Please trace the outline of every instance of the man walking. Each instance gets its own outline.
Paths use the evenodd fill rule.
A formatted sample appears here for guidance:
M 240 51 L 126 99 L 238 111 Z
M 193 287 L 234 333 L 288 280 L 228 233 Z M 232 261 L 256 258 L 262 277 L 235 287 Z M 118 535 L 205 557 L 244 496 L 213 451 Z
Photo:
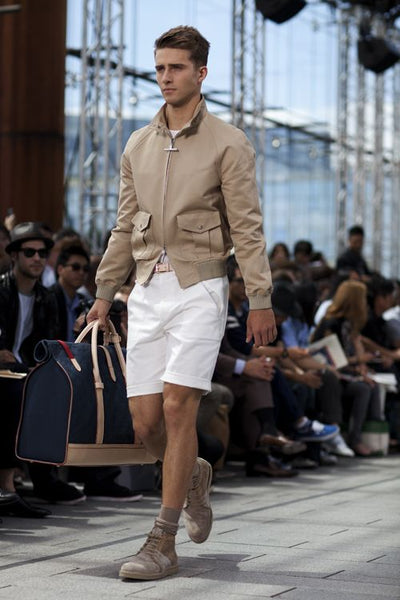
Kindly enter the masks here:
M 163 34 L 155 43 L 156 78 L 166 103 L 148 126 L 132 134 L 122 155 L 119 210 L 116 224 L 97 274 L 97 299 L 88 316 L 88 321 L 99 319 L 103 326 L 114 295 L 136 265 L 136 283 L 128 303 L 127 390 L 135 431 L 152 454 L 163 461 L 162 506 L 154 526 L 141 550 L 121 568 L 120 576 L 134 579 L 158 579 L 178 572 L 178 563 L 175 548 L 175 537 L 182 508 L 187 531 L 193 542 L 202 543 L 208 538 L 212 524 L 212 513 L 209 501 L 211 466 L 197 457 L 196 417 L 201 395 L 208 392 L 225 325 L 227 305 L 226 259 L 233 246 L 244 277 L 251 310 L 248 322 L 248 339 L 254 338 L 255 345 L 266 345 L 274 339 L 276 331 L 270 296 L 272 288 L 255 178 L 253 149 L 242 132 L 209 114 L 201 94 L 202 84 L 207 75 L 208 41 L 193 27 L 177 27 Z

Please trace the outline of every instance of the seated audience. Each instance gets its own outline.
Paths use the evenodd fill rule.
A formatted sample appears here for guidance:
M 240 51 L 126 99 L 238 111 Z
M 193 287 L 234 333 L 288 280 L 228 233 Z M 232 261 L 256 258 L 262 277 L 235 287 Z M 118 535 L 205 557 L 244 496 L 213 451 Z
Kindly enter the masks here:
M 278 433 L 275 423 L 273 402 L 270 383 L 274 370 L 274 362 L 263 357 L 253 358 L 242 354 L 231 347 L 225 334 L 223 339 L 214 374 L 214 381 L 222 384 L 231 390 L 235 400 L 230 416 L 231 441 L 238 447 L 245 450 L 246 472 L 248 476 L 259 475 L 278 477 L 286 477 L 293 476 L 293 471 L 285 465 L 274 460 L 265 452 L 259 450 L 274 447 L 286 454 L 296 453 L 306 449 L 304 445 L 291 441 Z
M 307 354 L 306 350 L 295 348 L 288 350 L 282 346 L 277 345 L 256 348 L 251 342 L 247 342 L 247 324 L 248 307 L 243 280 L 235 258 L 231 255 L 227 262 L 227 268 L 229 283 L 229 294 L 228 313 L 226 329 L 226 339 L 235 351 L 240 353 L 249 359 L 258 357 L 262 358 L 277 359 L 294 357 L 303 359 Z M 304 412 L 299 409 L 299 415 L 292 421 L 295 437 L 302 441 L 310 442 L 321 441 L 334 437 L 338 432 L 338 427 L 334 425 L 324 425 L 315 420 L 311 420 L 304 416 Z M 277 381 L 282 379 L 282 375 L 279 369 L 274 369 L 271 380 L 273 388 Z M 278 397 L 288 393 L 289 386 L 281 384 L 282 390 Z
M 325 317 L 321 320 L 314 333 L 313 340 L 317 340 L 331 334 L 336 334 L 344 350 L 349 364 L 340 370 L 343 389 L 343 399 L 345 411 L 349 419 L 348 441 L 350 446 L 358 456 L 370 456 L 372 452 L 362 441 L 361 437 L 363 425 L 366 419 L 381 420 L 381 415 L 379 389 L 369 377 L 367 365 L 372 355 L 366 352 L 361 337 L 360 333 L 367 320 L 367 294 L 365 284 L 355 281 L 346 281 L 339 286 Z
M 384 314 L 393 308 L 395 300 L 395 287 L 393 282 L 375 273 L 368 283 L 368 300 L 369 308 L 367 321 L 362 330 L 363 342 L 367 350 L 373 353 L 373 359 L 368 365 L 377 372 L 386 372 L 394 374 L 397 381 L 397 391 L 388 390 L 385 395 L 385 412 L 389 424 L 391 444 L 396 446 L 400 440 L 400 427 L 398 421 L 398 408 L 400 401 L 400 340 L 396 337 L 395 330 L 389 326 L 389 322 L 384 319 Z
M 294 391 L 304 398 L 303 405 L 306 412 L 314 414 L 317 418 L 325 423 L 341 426 L 342 420 L 342 391 L 337 372 L 332 368 L 322 365 L 310 356 L 293 359 L 287 357 L 285 361 L 281 360 L 283 372 L 292 384 Z M 277 280 L 274 284 L 272 299 L 278 329 L 277 344 L 282 343 L 287 349 L 300 348 L 307 349 L 309 345 L 314 310 L 317 298 L 317 293 L 315 284 L 311 282 L 294 286 Z M 348 446 L 339 432 L 335 437 L 325 442 L 325 449 L 334 454 L 353 458 L 354 453 Z M 325 455 L 325 460 L 330 460 Z

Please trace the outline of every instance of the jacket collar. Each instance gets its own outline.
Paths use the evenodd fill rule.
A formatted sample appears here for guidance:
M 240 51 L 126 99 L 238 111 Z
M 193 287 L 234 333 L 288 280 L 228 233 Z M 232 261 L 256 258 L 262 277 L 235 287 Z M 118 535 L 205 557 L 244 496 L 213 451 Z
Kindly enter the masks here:
M 203 95 L 200 101 L 197 106 L 191 119 L 181 130 L 186 135 L 194 132 L 198 127 L 200 123 L 204 117 L 207 113 L 207 109 L 205 101 Z M 155 116 L 149 125 L 159 131 L 168 131 L 168 126 L 166 121 L 165 114 L 166 104 L 164 104 Z

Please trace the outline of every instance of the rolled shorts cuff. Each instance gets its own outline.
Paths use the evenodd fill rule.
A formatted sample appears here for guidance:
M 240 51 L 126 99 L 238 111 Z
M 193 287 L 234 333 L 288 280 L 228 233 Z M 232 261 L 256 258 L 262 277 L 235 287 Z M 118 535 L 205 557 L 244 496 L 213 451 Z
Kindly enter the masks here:
M 161 378 L 163 382 L 168 383 L 184 386 L 191 388 L 198 389 L 204 392 L 207 392 L 211 391 L 211 381 L 207 379 L 192 376 L 178 373 L 174 372 L 166 371 Z
M 146 395 L 161 393 L 163 392 L 163 382 L 159 380 L 156 381 L 144 383 L 137 385 L 133 385 L 127 386 L 127 397 L 130 398 L 130 397 Z

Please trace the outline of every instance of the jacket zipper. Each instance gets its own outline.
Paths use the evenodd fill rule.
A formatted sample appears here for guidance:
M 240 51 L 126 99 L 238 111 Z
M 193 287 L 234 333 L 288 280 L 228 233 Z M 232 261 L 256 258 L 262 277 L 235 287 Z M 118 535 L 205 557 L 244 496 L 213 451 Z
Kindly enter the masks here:
M 168 152 L 167 164 L 166 165 L 164 187 L 163 193 L 162 214 L 163 240 L 163 257 L 166 253 L 166 247 L 164 234 L 165 228 L 164 218 L 166 198 L 167 189 L 169 172 L 170 167 L 171 155 L 172 152 L 177 152 L 180 150 L 174 147 L 175 142 L 175 138 L 168 132 L 170 140 L 170 145 L 168 148 L 164 148 L 164 151 Z

